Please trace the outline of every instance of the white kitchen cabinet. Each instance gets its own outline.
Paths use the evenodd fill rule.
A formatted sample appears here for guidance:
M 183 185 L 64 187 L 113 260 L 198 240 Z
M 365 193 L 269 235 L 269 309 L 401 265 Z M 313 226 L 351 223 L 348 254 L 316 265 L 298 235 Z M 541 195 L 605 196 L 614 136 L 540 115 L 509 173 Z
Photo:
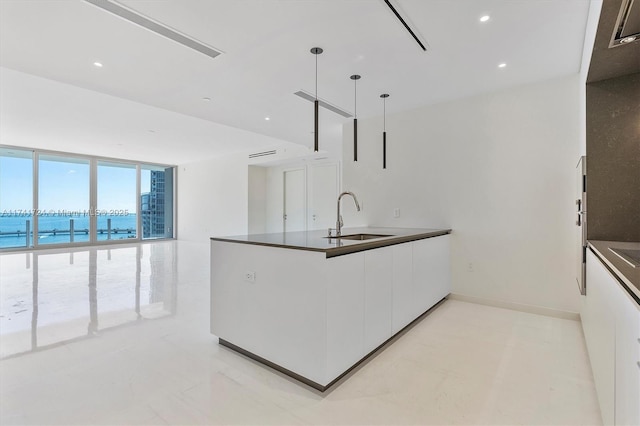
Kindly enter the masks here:
M 317 301 L 326 311 L 326 377 L 337 377 L 351 366 L 361 359 L 364 353 L 364 335 L 362 331 L 366 329 L 365 316 L 365 301 L 363 295 L 365 291 L 365 252 L 331 258 L 325 260 L 328 267 L 326 284 L 327 292 L 325 304 L 321 299 Z
M 617 286 L 615 280 L 604 267 L 592 252 L 587 250 L 587 293 L 581 316 L 586 341 L 603 422 L 606 425 L 613 425 L 615 408 L 614 400 L 615 392 L 615 316 L 612 305 L 613 304 L 612 295 Z
M 413 282 L 412 278 L 413 274 L 413 243 L 392 246 L 393 270 L 392 295 L 392 331 L 394 335 L 416 318 L 412 316 L 413 312 Z
M 581 317 L 604 425 L 640 425 L 640 420 L 640 342 L 640 310 L 638 305 L 610 272 L 605 267 L 597 256 L 588 249 L 587 256 L 587 294 L 584 300 Z
M 412 317 L 415 318 L 419 316 L 451 292 L 450 267 L 449 255 L 450 251 L 450 236 L 446 235 L 438 238 L 434 238 L 419 240 L 413 242 L 413 263 L 412 267 L 413 273 L 413 296 Z
M 615 374 L 615 425 L 640 425 L 640 313 L 638 305 L 624 290 L 614 291 L 614 307 L 616 315 Z
M 365 270 L 364 315 L 364 354 L 368 353 L 392 336 L 392 311 L 393 251 L 392 247 L 385 247 L 364 252 Z

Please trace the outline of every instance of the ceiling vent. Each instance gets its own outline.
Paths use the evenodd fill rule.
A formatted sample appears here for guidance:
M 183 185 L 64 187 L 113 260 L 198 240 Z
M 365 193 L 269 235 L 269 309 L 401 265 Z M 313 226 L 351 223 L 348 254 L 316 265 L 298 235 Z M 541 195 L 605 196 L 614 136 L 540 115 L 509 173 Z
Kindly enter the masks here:
M 349 113 L 319 98 L 318 99 L 319 106 L 338 114 L 346 118 L 352 117 L 352 114 Z M 307 92 L 301 90 L 293 94 L 312 102 L 316 100 L 315 96 Z
M 276 150 L 272 150 L 268 151 L 260 152 L 257 153 L 249 154 L 249 159 L 257 158 L 276 154 Z
M 214 58 L 223 53 L 215 49 L 176 31 L 163 24 L 152 20 L 142 15 L 137 12 L 111 0 L 84 0 L 87 2 L 106 11 L 118 16 L 121 18 L 133 23 L 171 40 L 208 56 Z
M 640 41 L 640 0 L 623 0 L 613 33 L 609 48 L 615 47 Z

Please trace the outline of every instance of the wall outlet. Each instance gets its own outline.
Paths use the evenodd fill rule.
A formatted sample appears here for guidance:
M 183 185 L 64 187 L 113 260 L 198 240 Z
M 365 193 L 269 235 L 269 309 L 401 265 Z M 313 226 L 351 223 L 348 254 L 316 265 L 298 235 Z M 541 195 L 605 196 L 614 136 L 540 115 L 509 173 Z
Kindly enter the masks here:
M 400 208 L 395 208 L 393 211 L 393 217 L 395 218 L 399 218 L 400 216 Z
M 474 268 L 473 263 L 469 262 L 467 267 L 467 271 L 469 272 L 473 272 L 474 270 Z
M 256 273 L 252 271 L 249 271 L 245 272 L 245 281 L 249 282 L 254 283 L 256 278 Z

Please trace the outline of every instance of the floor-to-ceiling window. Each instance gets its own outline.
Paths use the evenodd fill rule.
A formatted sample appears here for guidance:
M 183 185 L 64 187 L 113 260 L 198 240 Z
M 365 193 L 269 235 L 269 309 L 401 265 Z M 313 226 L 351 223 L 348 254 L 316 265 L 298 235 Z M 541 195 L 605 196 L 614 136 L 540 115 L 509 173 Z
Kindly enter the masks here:
M 33 212 L 33 150 L 26 150 L 0 147 L 0 248 L 24 248 L 33 246 Z
M 119 163 L 107 161 L 97 161 L 97 231 L 96 235 L 98 241 L 136 238 L 137 234 L 137 173 L 135 164 Z
M 46 154 L 39 154 L 38 159 L 38 209 L 37 225 L 38 235 L 37 244 L 42 245 L 81 242 L 89 242 L 90 216 L 90 163 L 88 159 Z
M 0 146 L 0 250 L 126 242 L 174 237 L 174 167 L 87 156 Z
M 166 238 L 173 238 L 173 167 L 168 167 L 144 165 L 141 168 L 141 213 L 142 239 Z

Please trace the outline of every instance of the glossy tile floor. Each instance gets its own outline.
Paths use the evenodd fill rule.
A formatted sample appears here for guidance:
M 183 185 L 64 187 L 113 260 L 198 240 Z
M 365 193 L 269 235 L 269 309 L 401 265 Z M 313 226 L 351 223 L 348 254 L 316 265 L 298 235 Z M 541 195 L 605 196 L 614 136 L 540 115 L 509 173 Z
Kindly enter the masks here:
M 0 255 L 0 424 L 12 424 L 288 424 L 534 424 L 583 425 L 601 422 L 582 332 L 578 322 L 447 300 L 417 325 L 326 394 L 321 394 L 220 346 L 209 331 L 208 245 L 182 242 L 163 242 L 106 249 L 92 249 Z

